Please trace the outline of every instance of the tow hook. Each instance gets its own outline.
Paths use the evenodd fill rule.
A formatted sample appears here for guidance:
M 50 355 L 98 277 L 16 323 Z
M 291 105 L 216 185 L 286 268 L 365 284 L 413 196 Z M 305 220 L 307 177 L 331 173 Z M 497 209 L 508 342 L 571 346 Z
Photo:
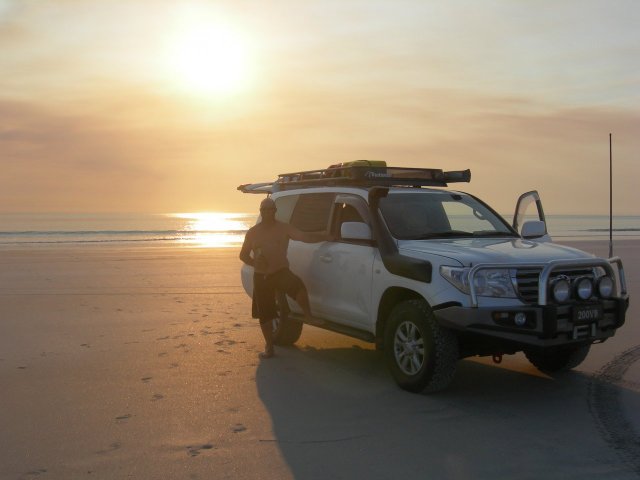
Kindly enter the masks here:
M 502 363 L 503 355 L 502 353 L 498 354 L 494 354 L 492 357 L 494 363 L 498 364 Z

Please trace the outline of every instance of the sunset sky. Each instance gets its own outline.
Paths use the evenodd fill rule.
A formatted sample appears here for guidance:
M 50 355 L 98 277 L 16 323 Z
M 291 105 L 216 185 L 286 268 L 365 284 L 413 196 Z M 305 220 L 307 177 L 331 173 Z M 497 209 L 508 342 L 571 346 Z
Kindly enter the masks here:
M 472 170 L 472 183 L 455 187 L 478 195 L 502 213 L 511 213 L 519 192 L 538 188 L 548 214 L 608 214 L 609 133 L 613 133 L 615 213 L 640 215 L 640 4 L 637 0 L 499 1 L 467 0 L 375 1 L 323 0 L 221 1 L 129 0 L 0 0 L 0 212 L 135 212 L 254 211 L 260 198 L 235 191 L 238 184 L 271 180 L 280 172 L 313 169 L 356 159 L 382 159 L 393 165 Z

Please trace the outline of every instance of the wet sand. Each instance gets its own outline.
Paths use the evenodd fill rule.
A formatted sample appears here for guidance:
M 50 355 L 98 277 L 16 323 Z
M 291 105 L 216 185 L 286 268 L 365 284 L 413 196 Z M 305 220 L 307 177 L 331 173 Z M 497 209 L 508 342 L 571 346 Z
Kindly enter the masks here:
M 632 301 L 626 324 L 611 341 L 593 347 L 588 358 L 577 370 L 553 378 L 538 373 L 522 355 L 506 356 L 500 366 L 485 358 L 463 360 L 450 390 L 436 395 L 410 394 L 396 388 L 379 353 L 366 343 L 308 326 L 295 347 L 278 349 L 278 357 L 267 361 L 257 359 L 263 343 L 256 322 L 250 318 L 250 301 L 240 286 L 238 249 L 198 249 L 93 247 L 79 248 L 2 248 L 0 261 L 0 479 L 242 478 L 253 479 L 378 479 L 401 478 L 458 479 L 532 478 L 633 479 L 640 473 L 639 413 L 640 395 L 640 344 L 636 299 L 640 278 L 640 241 L 617 241 L 615 253 L 623 258 Z M 607 242 L 579 242 L 581 248 L 606 256 Z

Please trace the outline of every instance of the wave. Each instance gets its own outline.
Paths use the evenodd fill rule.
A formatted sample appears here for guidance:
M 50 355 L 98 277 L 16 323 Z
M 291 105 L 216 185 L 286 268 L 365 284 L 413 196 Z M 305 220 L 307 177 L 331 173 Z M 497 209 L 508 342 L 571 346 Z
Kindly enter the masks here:
M 167 241 L 172 241 L 183 240 L 185 237 L 168 237 L 166 238 L 156 238 L 134 239 L 83 239 L 61 240 L 46 240 L 36 241 L 32 240 L 16 241 L 0 241 L 0 245 L 17 245 L 40 244 L 64 244 L 87 243 L 101 243 L 144 242 Z
M 91 231 L 77 230 L 79 231 L 26 231 L 0 232 L 0 245 L 32 245 L 75 244 L 103 244 L 126 243 L 177 242 L 196 242 L 213 238 L 237 237 L 237 239 L 223 241 L 223 243 L 240 243 L 247 230 L 122 230 L 113 230 Z
M 615 232 L 640 232 L 640 228 L 613 228 L 612 231 Z M 594 228 L 590 229 L 586 229 L 583 231 L 592 232 L 609 232 L 609 228 Z M 575 231 L 579 231 L 581 230 L 577 230 Z
M 145 235 L 186 235 L 209 234 L 222 234 L 235 235 L 244 234 L 248 231 L 245 229 L 241 230 L 113 230 L 91 231 L 0 231 L 0 236 L 46 236 L 59 235 L 63 236 L 68 235 Z

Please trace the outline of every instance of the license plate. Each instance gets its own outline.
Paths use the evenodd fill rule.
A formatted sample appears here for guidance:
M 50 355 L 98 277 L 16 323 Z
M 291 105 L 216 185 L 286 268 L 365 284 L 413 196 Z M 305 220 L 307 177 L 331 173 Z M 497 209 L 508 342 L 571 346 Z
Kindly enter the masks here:
M 602 305 L 598 304 L 591 305 L 582 305 L 573 307 L 573 322 L 582 324 L 583 323 L 590 323 L 600 321 L 603 317 L 603 309 Z

